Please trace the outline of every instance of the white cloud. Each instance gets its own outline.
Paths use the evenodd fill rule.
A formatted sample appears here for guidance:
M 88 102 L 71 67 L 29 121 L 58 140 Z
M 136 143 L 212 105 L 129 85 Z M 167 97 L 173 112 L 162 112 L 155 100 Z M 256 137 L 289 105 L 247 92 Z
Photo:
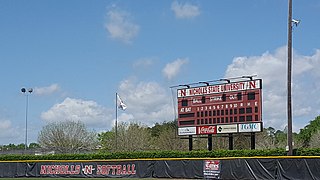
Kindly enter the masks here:
M 35 87 L 34 92 L 37 95 L 49 95 L 59 91 L 60 90 L 60 86 L 57 84 L 52 84 L 52 85 L 45 87 Z
M 134 62 L 133 67 L 136 68 L 142 67 L 143 68 L 147 68 L 153 65 L 154 64 L 154 60 L 151 58 L 144 58 L 146 59 L 141 59 Z
M 107 14 L 107 22 L 105 26 L 105 27 L 109 34 L 111 38 L 122 41 L 122 42 L 127 43 L 131 43 L 132 39 L 136 37 L 139 31 L 140 27 L 131 20 L 131 16 L 128 12 L 119 10 L 114 7 L 108 11 Z
M 128 79 L 121 82 L 118 92 L 127 107 L 126 111 L 118 110 L 118 122 L 138 122 L 150 126 L 154 125 L 157 122 L 170 121 L 174 119 L 174 112 L 172 108 L 172 98 L 169 92 L 169 89 L 163 87 L 155 82 L 142 82 L 132 79 Z M 110 130 L 114 125 L 115 120 L 114 113 L 114 109 L 108 109 L 100 105 L 93 101 L 87 101 L 79 99 L 66 98 L 63 102 L 55 104 L 48 111 L 41 113 L 41 119 L 47 122 L 59 122 L 68 120 L 81 121 L 98 131 L 105 130 Z
M 7 120 L 0 120 L 0 132 L 2 132 L 4 130 L 11 128 L 11 121 Z
M 266 52 L 260 56 L 246 57 L 236 57 L 226 70 L 225 77 L 235 77 L 245 75 L 250 75 L 257 74 L 263 81 L 263 120 L 265 123 L 265 127 L 271 126 L 279 129 L 283 129 L 287 123 L 287 47 L 281 47 L 273 53 Z M 311 56 L 304 56 L 294 53 L 293 60 L 292 94 L 293 112 L 293 120 L 295 131 L 297 131 L 305 126 L 310 120 L 319 115 L 320 98 L 319 93 L 320 87 L 320 83 L 318 83 L 318 79 L 320 76 L 320 50 L 316 50 L 315 54 Z
M 80 121 L 91 127 L 93 127 L 109 129 L 113 126 L 112 121 L 112 111 L 107 110 L 107 109 L 93 101 L 87 101 L 80 99 L 66 98 L 63 102 L 56 104 L 47 111 L 41 114 L 41 119 L 47 122 L 59 122 L 69 120 L 76 121 Z
M 155 82 L 138 82 L 134 80 L 125 80 L 121 82 L 119 89 L 119 93 L 126 104 L 127 108 L 125 112 L 121 112 L 121 114 L 127 114 L 124 116 L 119 115 L 119 120 L 123 122 L 125 120 L 133 122 L 140 122 L 146 125 L 150 126 L 157 122 L 170 121 L 174 119 L 173 111 L 172 106 L 172 98 L 170 94 L 161 86 Z
M 165 77 L 170 80 L 176 76 L 179 72 L 182 66 L 186 64 L 187 62 L 188 64 L 188 60 L 187 58 L 183 59 L 180 59 L 180 58 L 170 63 L 166 64 L 165 68 L 162 71 Z
M 18 131 L 12 126 L 12 122 L 10 120 L 6 119 L 0 119 L 0 139 L 2 139 L 1 145 L 2 144 L 13 143 L 9 140 L 15 139 L 20 136 L 23 135 L 18 133 L 22 131 Z M 6 141 L 8 142 L 3 142 Z M 16 133 L 13 133 L 14 132 Z
M 171 4 L 171 8 L 175 14 L 175 17 L 179 19 L 187 19 L 195 17 L 199 15 L 200 15 L 200 10 L 198 6 L 187 3 L 183 4 L 176 1 L 175 1 Z

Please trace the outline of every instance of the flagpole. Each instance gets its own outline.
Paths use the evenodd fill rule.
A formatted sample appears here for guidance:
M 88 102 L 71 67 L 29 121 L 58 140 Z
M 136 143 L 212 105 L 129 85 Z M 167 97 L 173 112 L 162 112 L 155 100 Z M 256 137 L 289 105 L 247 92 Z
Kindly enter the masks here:
M 117 136 L 118 132 L 117 134 L 117 129 L 118 121 L 117 123 L 118 119 L 118 104 L 117 106 L 118 99 L 118 95 L 116 92 L 116 114 L 115 129 L 115 136 L 116 150 L 117 152 L 118 148 L 117 150 L 118 145 L 117 138 L 118 134 Z

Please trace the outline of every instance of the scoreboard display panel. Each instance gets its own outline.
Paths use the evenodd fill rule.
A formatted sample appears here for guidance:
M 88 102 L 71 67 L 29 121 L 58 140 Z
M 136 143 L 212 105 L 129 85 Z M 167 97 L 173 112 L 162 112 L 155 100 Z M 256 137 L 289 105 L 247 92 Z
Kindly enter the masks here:
M 219 84 L 178 89 L 177 91 L 178 103 L 178 128 L 189 127 L 198 127 L 236 124 L 247 123 L 258 123 L 262 122 L 262 79 L 255 79 L 254 80 L 242 81 Z

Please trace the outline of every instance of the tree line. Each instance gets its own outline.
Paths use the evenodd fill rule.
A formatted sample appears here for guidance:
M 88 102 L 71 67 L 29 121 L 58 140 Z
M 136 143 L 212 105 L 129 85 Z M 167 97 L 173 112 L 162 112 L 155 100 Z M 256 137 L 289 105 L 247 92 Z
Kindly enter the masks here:
M 48 124 L 40 131 L 37 143 L 31 143 L 28 147 L 28 149 L 36 148 L 57 153 L 77 153 L 98 151 L 101 152 L 117 152 L 122 151 L 126 152 L 141 151 L 176 150 L 187 151 L 189 140 L 185 138 L 182 138 L 177 135 L 177 121 L 172 121 L 160 123 L 156 123 L 152 128 L 139 123 L 119 123 L 117 129 L 113 128 L 109 131 L 105 132 L 97 133 L 88 129 L 82 122 L 66 121 L 68 122 L 57 122 Z M 318 116 L 297 133 L 293 133 L 294 148 L 320 148 L 320 116 Z M 287 130 L 277 130 L 273 127 L 269 127 L 260 132 L 256 133 L 256 149 L 268 149 L 285 148 L 287 144 Z M 234 134 L 234 149 L 250 149 L 250 136 L 245 133 Z M 228 137 L 222 134 L 217 134 L 213 136 L 213 150 L 228 149 L 229 145 L 229 141 Z M 193 150 L 207 150 L 207 137 L 198 135 L 193 137 Z M 25 149 L 24 144 L 15 145 L 10 143 L 9 145 L 0 146 L 0 150 L 8 150 Z

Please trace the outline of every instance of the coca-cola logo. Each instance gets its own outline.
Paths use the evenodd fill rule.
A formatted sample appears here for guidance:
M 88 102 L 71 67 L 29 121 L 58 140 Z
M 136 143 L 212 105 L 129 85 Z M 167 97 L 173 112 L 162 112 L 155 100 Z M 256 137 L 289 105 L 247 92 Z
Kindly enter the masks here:
M 198 127 L 198 133 L 196 134 L 216 134 L 216 126 L 202 126 Z

